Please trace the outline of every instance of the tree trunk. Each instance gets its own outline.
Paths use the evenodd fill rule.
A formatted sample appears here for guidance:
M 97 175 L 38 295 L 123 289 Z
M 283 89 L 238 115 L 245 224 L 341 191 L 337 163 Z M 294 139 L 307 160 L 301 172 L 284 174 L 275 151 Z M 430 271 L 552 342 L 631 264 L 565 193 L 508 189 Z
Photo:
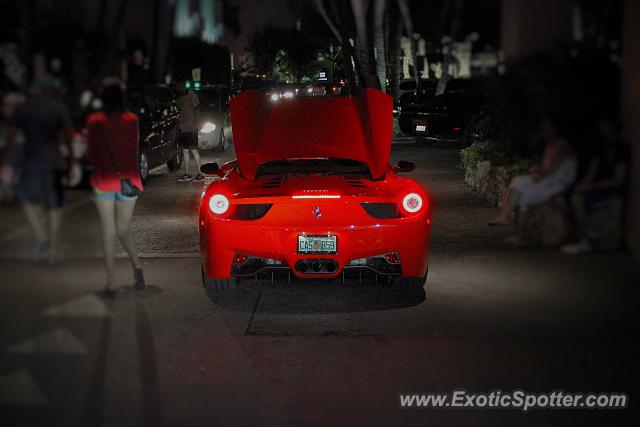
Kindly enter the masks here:
M 464 0 L 456 0 L 454 5 L 454 9 L 453 14 L 450 31 L 450 35 L 456 42 L 461 36 L 459 33 L 460 29 L 461 15 L 464 5 Z
M 116 53 L 118 49 L 118 45 L 123 35 L 124 24 L 128 7 L 128 0 L 121 0 L 117 12 L 114 30 L 109 40 L 109 47 L 105 56 L 101 69 L 101 76 L 105 76 L 110 70 L 109 68 L 112 64 Z
M 355 52 L 356 72 L 360 77 L 361 87 L 363 82 L 366 87 L 367 78 L 372 74 L 370 65 L 371 61 L 371 56 L 369 50 L 369 44 L 366 18 L 367 14 L 367 0 L 351 0 L 351 4 L 354 18 L 356 31 L 355 44 Z
M 160 6 L 161 0 L 154 0 L 153 5 L 153 17 L 151 33 L 152 34 L 150 56 L 150 63 L 152 68 L 151 73 L 154 79 L 158 80 L 161 76 L 160 71 L 160 65 L 158 59 L 158 39 L 160 35 L 158 33 L 160 16 L 161 4 Z
M 386 0 L 375 0 L 374 8 L 374 23 L 373 28 L 375 52 L 375 62 L 377 75 L 380 82 L 380 86 L 381 90 L 386 91 L 387 69 L 386 58 L 385 35 L 384 21 L 386 8 Z
M 416 83 L 417 88 L 420 82 L 420 76 L 418 71 L 417 62 L 417 52 L 416 41 L 413 35 L 413 29 L 411 13 L 408 5 L 407 0 L 398 0 L 398 7 L 403 21 L 404 27 L 408 36 L 410 40 L 411 49 L 411 53 L 414 66 L 414 76 Z
M 389 68 L 390 94 L 397 103 L 399 96 L 399 85 L 401 70 L 401 43 L 403 31 L 402 19 L 397 8 L 392 4 L 390 8 L 389 17 L 389 37 L 388 60 Z
M 316 9 L 319 13 L 339 43 L 342 44 L 343 42 L 342 37 L 336 26 L 333 22 L 328 15 L 327 11 L 322 0 L 315 0 L 314 3 Z
M 456 41 L 459 36 L 459 32 L 461 17 L 461 13 L 464 4 L 464 0 L 455 0 L 453 13 L 449 35 L 443 43 L 442 49 L 443 55 L 442 65 L 443 71 L 441 76 L 438 82 L 435 95 L 439 95 L 445 92 L 447 84 L 451 77 L 449 70 L 451 64 L 455 63 L 456 60 L 452 53 Z

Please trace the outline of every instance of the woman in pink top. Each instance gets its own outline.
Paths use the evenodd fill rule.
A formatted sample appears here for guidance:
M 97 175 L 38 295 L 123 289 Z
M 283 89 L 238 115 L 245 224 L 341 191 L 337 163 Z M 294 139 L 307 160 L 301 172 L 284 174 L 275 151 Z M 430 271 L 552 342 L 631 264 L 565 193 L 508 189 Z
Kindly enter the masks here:
M 127 178 L 142 191 L 142 184 L 138 167 L 139 130 L 137 116 L 126 111 L 124 92 L 119 84 L 115 82 L 104 86 L 101 95 L 103 110 L 89 116 L 87 120 L 89 157 L 95 166 L 91 179 L 93 194 L 92 198 L 97 208 L 101 222 L 103 246 L 107 276 L 107 283 L 104 291 L 107 296 L 114 296 L 117 287 L 115 269 L 115 243 L 116 233 L 130 257 L 133 269 L 135 289 L 144 289 L 145 283 L 140 261 L 136 250 L 131 228 L 131 223 L 137 197 L 128 197 L 121 193 L 121 178 Z

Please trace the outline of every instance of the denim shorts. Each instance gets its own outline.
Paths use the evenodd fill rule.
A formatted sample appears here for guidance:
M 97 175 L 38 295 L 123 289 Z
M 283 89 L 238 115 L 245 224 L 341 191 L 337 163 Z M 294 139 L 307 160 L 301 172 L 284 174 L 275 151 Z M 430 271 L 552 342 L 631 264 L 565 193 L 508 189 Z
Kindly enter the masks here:
M 63 201 L 62 172 L 55 171 L 47 172 L 24 171 L 22 175 L 16 191 L 17 198 L 22 202 L 37 204 L 42 205 L 50 209 L 60 209 L 63 205 Z
M 120 192 L 112 192 L 104 191 L 94 188 L 92 192 L 92 197 L 91 195 L 92 200 L 97 201 L 135 201 L 138 196 L 130 197 L 124 195 Z

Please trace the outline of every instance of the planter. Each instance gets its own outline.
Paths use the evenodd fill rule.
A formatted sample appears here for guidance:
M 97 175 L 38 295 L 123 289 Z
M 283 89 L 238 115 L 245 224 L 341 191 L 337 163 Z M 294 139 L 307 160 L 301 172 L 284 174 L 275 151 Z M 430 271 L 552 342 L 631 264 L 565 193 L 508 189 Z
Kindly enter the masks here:
M 467 168 L 465 171 L 465 182 L 475 190 L 482 194 L 492 205 L 499 206 L 503 199 L 505 193 L 508 188 L 511 178 L 508 174 L 506 168 L 501 166 L 492 166 L 490 161 L 479 161 L 475 168 Z

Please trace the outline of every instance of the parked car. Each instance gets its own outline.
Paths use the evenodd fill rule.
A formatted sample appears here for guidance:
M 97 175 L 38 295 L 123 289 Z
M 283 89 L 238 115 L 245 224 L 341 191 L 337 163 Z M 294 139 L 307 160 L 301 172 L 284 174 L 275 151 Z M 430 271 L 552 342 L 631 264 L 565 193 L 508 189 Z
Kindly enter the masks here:
M 180 168 L 182 161 L 182 151 L 178 144 L 178 137 L 179 111 L 175 103 L 175 96 L 173 90 L 168 85 L 152 85 L 139 92 L 128 94 L 130 109 L 139 117 L 140 135 L 140 144 L 139 155 L 140 173 L 143 180 L 147 179 L 150 170 L 163 164 L 167 165 L 171 172 Z
M 236 159 L 221 166 L 211 162 L 202 166 L 201 172 L 222 178 L 209 184 L 201 198 L 199 226 L 203 285 L 209 290 L 221 290 L 235 286 L 240 278 L 252 278 L 264 273 L 274 274 L 282 272 L 304 279 L 345 278 L 346 274 L 367 272 L 380 280 L 405 289 L 423 286 L 427 276 L 431 215 L 427 192 L 414 180 L 400 175 L 413 171 L 415 164 L 401 160 L 394 166 L 389 165 L 392 130 L 392 98 L 379 90 L 367 89 L 355 96 L 296 97 L 288 101 L 272 102 L 260 91 L 246 91 L 231 100 L 231 111 Z
M 200 147 L 205 148 L 212 148 L 214 151 L 223 152 L 225 148 L 225 135 L 224 131 L 225 127 L 228 123 L 228 110 L 229 92 L 226 86 L 222 85 L 203 84 L 197 92 L 196 91 L 200 103 L 198 111 L 198 118 L 200 122 L 200 128 L 198 134 L 198 142 Z
M 401 104 L 398 115 L 398 123 L 403 133 L 420 138 L 435 138 L 455 141 L 464 146 L 469 144 L 473 126 L 482 114 L 482 96 L 480 83 L 470 80 L 453 80 L 447 84 L 447 88 L 443 94 L 434 97 L 428 89 Z

